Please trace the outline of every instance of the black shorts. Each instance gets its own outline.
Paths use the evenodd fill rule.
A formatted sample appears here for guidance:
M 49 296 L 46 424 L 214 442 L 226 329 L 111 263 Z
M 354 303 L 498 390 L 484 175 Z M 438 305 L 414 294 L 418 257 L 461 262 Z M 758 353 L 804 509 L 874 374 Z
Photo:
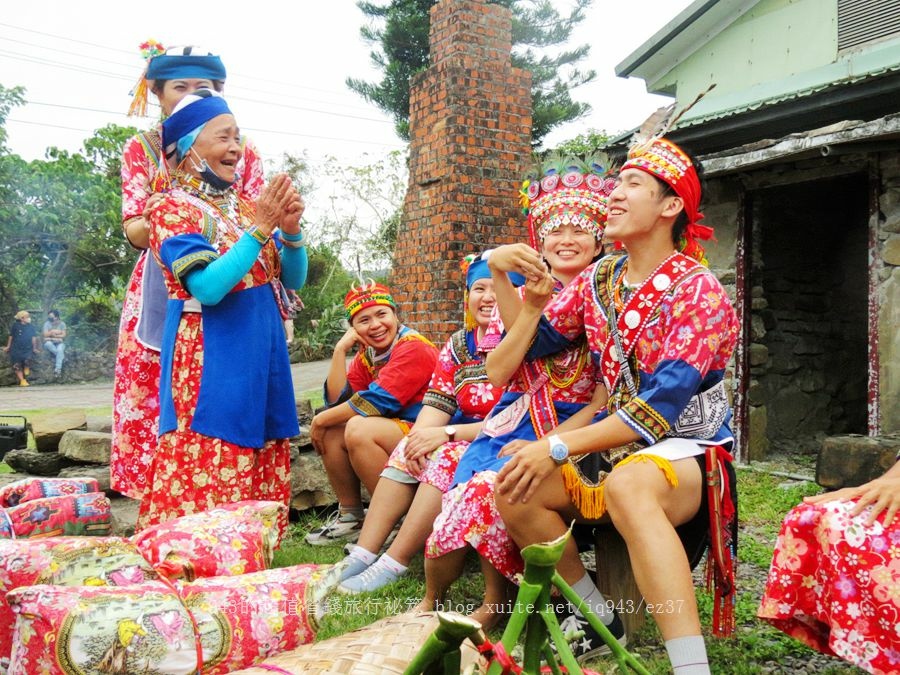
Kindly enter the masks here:
M 701 503 L 695 516 L 689 521 L 675 528 L 687 555 L 691 569 L 695 568 L 702 559 L 709 543 L 709 509 L 708 492 L 706 484 L 706 453 L 695 456 L 702 481 Z M 591 550 L 595 545 L 595 524 L 580 524 L 576 523 L 573 532 L 579 551 Z M 737 521 L 737 496 L 736 475 L 732 463 L 726 461 L 725 466 L 728 476 L 729 496 L 735 508 L 735 524 Z M 735 527 L 733 533 L 733 545 L 737 544 Z

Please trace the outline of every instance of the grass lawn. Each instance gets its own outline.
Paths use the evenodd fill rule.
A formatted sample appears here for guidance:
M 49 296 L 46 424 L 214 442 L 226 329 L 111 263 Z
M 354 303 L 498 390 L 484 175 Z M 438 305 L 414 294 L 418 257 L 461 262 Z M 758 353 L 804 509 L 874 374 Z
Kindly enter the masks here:
M 788 673 L 796 671 L 790 664 L 805 663 L 817 653 L 756 618 L 756 610 L 783 515 L 804 496 L 818 493 L 821 489 L 813 483 L 789 479 L 751 470 L 738 470 L 740 532 L 739 537 L 739 559 L 742 567 L 738 579 L 739 591 L 736 612 L 737 631 L 733 639 L 706 638 L 712 672 L 731 675 L 758 673 Z M 416 605 L 424 590 L 422 558 L 418 555 L 404 579 L 380 592 L 356 596 L 334 596 L 317 639 L 325 639 L 367 625 L 377 619 L 403 611 Z M 302 563 L 332 563 L 343 558 L 340 545 L 313 547 L 303 544 L 303 535 L 320 522 L 320 517 L 311 514 L 292 526 L 290 534 L 276 555 L 275 564 L 280 566 Z M 671 673 L 659 632 L 651 617 L 632 640 L 628 648 L 639 654 L 651 673 Z M 466 575 L 452 587 L 449 599 L 454 608 L 470 611 L 479 604 L 483 588 L 475 559 L 468 563 Z M 707 631 L 711 624 L 712 598 L 704 589 L 698 587 L 697 594 L 702 623 Z M 863 672 L 836 660 L 826 660 L 814 671 L 822 675 Z M 599 672 L 608 672 L 614 664 L 600 659 L 585 665 Z M 501 630 L 496 630 L 491 638 L 499 638 Z

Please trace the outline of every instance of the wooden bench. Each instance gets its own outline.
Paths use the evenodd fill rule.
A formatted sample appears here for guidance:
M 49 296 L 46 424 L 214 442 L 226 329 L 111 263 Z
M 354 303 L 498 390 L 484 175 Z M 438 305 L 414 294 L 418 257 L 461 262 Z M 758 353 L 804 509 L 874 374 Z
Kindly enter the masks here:
M 612 603 L 622 620 L 626 635 L 630 640 L 633 633 L 641 628 L 646 623 L 646 610 L 641 593 L 638 588 L 633 574 L 627 547 L 622 537 L 612 525 L 596 527 L 595 544 L 595 555 L 597 578 L 597 586 L 607 601 Z

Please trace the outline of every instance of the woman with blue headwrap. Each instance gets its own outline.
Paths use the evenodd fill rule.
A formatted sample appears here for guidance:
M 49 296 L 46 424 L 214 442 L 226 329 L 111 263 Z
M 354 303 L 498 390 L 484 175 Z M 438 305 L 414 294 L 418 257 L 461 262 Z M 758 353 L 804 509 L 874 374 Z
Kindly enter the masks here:
M 129 243 L 140 252 L 127 286 L 123 303 L 115 370 L 110 471 L 112 488 L 134 499 L 141 499 L 147 487 L 147 473 L 157 442 L 159 407 L 160 344 L 167 295 L 161 272 L 148 250 L 149 238 L 148 205 L 169 187 L 170 176 L 161 145 L 161 128 L 158 123 L 151 129 L 138 133 L 124 144 L 121 165 L 122 189 L 122 226 Z M 194 46 L 164 48 L 152 40 L 140 46 L 147 64 L 136 85 L 130 113 L 146 115 L 148 95 L 152 93 L 158 102 L 163 119 L 167 118 L 184 96 L 204 88 L 222 92 L 227 71 L 219 56 Z M 235 183 L 237 193 L 251 200 L 258 198 L 264 183 L 263 163 L 253 143 L 243 138 L 243 153 L 237 169 L 239 175 Z
M 181 515 L 244 499 L 264 499 L 288 503 L 290 492 L 289 438 L 299 433 L 289 362 L 279 306 L 278 282 L 297 290 L 306 281 L 307 255 L 299 223 L 304 204 L 285 174 L 274 177 L 255 203 L 239 196 L 233 188 L 241 152 L 240 132 L 226 102 L 212 91 L 202 90 L 185 98 L 163 124 L 162 147 L 174 166 L 171 191 L 149 211 L 151 253 L 163 271 L 168 294 L 161 350 L 159 442 L 148 473 L 148 487 L 141 504 L 137 529 Z

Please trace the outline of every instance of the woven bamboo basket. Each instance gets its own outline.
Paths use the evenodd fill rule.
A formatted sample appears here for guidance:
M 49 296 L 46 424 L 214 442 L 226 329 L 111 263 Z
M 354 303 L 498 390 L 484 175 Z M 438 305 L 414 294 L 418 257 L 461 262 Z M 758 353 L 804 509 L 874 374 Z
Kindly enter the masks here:
M 437 625 L 437 620 L 434 613 L 405 613 L 384 618 L 368 626 L 334 638 L 302 646 L 294 650 L 267 659 L 257 666 L 237 671 L 232 675 L 269 675 L 286 672 L 295 675 L 400 675 Z M 474 647 L 467 641 L 463 644 L 462 657 L 463 670 L 480 658 Z

